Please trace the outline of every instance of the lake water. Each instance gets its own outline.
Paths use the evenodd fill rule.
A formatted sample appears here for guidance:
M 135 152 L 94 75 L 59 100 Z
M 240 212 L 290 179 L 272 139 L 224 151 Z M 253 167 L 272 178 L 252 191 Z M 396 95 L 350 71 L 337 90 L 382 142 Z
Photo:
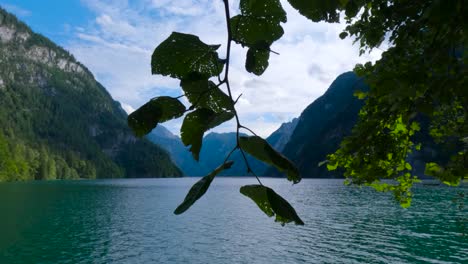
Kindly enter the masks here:
M 359 263 L 468 263 L 467 204 L 461 211 L 451 199 L 457 197 L 457 191 L 468 192 L 468 186 L 453 188 L 438 186 L 420 186 L 416 188 L 412 207 L 405 210 L 396 205 L 389 195 L 378 193 L 366 188 L 345 187 L 340 180 L 305 180 L 293 186 L 284 179 L 265 179 L 264 183 L 275 190 L 292 204 L 304 222 L 304 226 L 287 225 L 283 227 L 262 213 L 252 201 L 239 193 L 239 188 L 244 185 L 257 183 L 251 178 L 216 178 L 208 192 L 191 208 L 183 215 L 177 216 L 172 212 L 183 199 L 190 187 L 198 179 L 192 178 L 176 179 L 145 179 L 18 183 L 0 184 L 0 263 Z

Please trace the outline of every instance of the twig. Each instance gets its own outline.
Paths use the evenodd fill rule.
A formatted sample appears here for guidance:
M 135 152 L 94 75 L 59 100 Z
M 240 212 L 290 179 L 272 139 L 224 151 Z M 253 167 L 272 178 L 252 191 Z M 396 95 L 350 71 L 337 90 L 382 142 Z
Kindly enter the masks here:
M 225 13 L 227 30 L 228 35 L 226 55 L 226 62 L 225 74 L 224 79 L 220 82 L 226 84 L 227 89 L 230 99 L 234 102 L 232 94 L 229 80 L 230 58 L 232 39 L 232 32 L 231 28 L 230 19 L 229 0 L 223 0 L 225 9 Z M 247 173 L 253 174 L 256 178 L 260 185 L 263 185 L 260 180 L 251 168 L 244 151 L 240 146 L 240 128 L 243 127 L 240 123 L 239 116 L 234 106 L 233 108 L 236 121 L 237 125 L 236 134 L 236 148 L 234 149 L 239 149 L 243 157 L 245 163 L 247 167 Z

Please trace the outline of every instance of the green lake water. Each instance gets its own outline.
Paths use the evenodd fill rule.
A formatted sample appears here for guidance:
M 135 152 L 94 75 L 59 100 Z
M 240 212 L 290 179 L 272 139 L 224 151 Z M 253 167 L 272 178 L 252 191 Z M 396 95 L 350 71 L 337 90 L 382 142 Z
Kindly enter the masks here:
M 305 180 L 293 186 L 284 179 L 265 179 L 264 183 L 274 189 L 293 205 L 304 222 L 304 226 L 287 225 L 283 227 L 262 213 L 253 202 L 239 193 L 239 188 L 244 185 L 257 183 L 251 178 L 216 178 L 206 195 L 184 214 L 177 217 L 172 212 L 183 199 L 191 186 L 198 179 L 192 178 L 176 179 L 143 179 L 58 182 L 8 183 L 0 184 L 0 263 L 239 263 L 468 263 L 467 184 L 457 188 L 421 185 L 416 187 L 413 207 L 404 210 L 392 200 L 390 195 L 379 193 L 367 188 L 345 187 L 341 180 Z M 451 201 L 460 191 L 465 193 L 464 208 L 457 208 L 464 200 Z

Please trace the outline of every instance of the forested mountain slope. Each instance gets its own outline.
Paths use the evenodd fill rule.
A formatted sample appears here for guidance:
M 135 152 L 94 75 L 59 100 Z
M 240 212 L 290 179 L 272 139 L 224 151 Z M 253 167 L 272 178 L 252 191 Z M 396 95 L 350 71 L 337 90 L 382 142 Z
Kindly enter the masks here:
M 4 10 L 0 8 L 0 181 L 43 179 L 106 178 L 115 177 L 149 177 L 180 176 L 181 172 L 171 161 L 167 153 L 147 140 L 134 138 L 126 123 L 126 114 L 120 106 L 94 78 L 92 74 L 70 54 L 46 38 L 31 31 L 29 27 Z

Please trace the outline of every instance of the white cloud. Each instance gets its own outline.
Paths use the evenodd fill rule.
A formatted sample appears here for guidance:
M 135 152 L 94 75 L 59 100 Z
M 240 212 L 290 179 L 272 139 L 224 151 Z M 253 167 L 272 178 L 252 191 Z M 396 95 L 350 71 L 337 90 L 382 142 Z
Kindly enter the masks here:
M 165 77 L 150 75 L 150 61 L 152 52 L 156 45 L 169 36 L 172 31 L 177 31 L 199 35 L 202 41 L 211 44 L 224 44 L 226 40 L 224 13 L 222 1 L 202 0 L 142 0 L 134 1 L 82 0 L 82 2 L 96 14 L 94 21 L 76 30 L 76 39 L 69 44 L 68 49 L 94 73 L 97 78 L 126 109 L 137 108 L 153 97 L 159 95 L 181 95 L 177 80 Z M 288 22 L 283 25 L 285 32 L 283 38 L 271 47 L 281 55 L 270 55 L 270 65 L 265 74 L 259 77 L 248 73 L 244 69 L 246 50 L 235 44 L 232 50 L 231 75 L 230 79 L 234 95 L 243 94 L 237 105 L 243 122 L 261 135 L 267 136 L 284 122 L 300 115 L 301 111 L 324 92 L 338 75 L 353 68 L 355 64 L 378 58 L 382 52 L 378 49 L 369 55 L 358 57 L 358 47 L 352 45 L 351 40 L 341 40 L 338 36 L 344 27 L 343 24 L 314 23 L 303 17 L 285 1 L 281 1 L 288 14 Z M 181 119 L 167 124 L 168 128 L 177 134 Z M 236 125 L 232 122 L 221 127 L 216 131 L 233 131 Z M 233 13 L 237 12 L 238 1 L 231 1 Z M 218 50 L 224 58 L 225 44 Z
M 123 103 L 121 103 L 121 106 L 127 114 L 130 114 L 136 110 L 137 109 L 135 109 L 131 106 L 127 104 Z

